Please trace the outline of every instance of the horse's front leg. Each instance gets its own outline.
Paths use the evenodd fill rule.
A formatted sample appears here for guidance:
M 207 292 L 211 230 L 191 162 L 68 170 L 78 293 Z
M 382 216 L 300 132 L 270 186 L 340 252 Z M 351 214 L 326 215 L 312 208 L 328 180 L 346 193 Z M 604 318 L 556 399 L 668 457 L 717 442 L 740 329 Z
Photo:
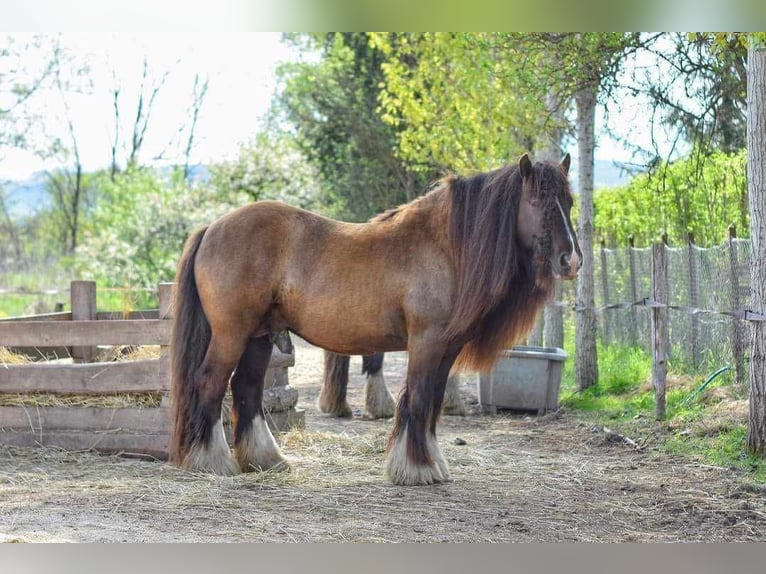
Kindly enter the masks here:
M 447 353 L 446 346 L 410 339 L 408 370 L 405 389 L 401 393 L 394 418 L 394 426 L 387 442 L 387 458 L 386 469 L 388 477 L 397 485 L 426 485 L 450 480 L 449 468 L 440 451 L 436 436 L 436 427 L 447 378 L 457 353 Z

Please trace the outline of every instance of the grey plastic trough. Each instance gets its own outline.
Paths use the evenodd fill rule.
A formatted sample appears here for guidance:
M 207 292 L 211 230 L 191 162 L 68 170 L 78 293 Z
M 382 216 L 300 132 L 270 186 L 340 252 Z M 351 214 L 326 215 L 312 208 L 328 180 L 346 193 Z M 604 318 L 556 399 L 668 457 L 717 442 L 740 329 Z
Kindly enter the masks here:
M 516 346 L 509 350 L 505 350 L 492 371 L 479 377 L 478 386 L 479 402 L 483 412 L 494 414 L 498 408 L 531 411 L 541 414 L 558 408 L 558 397 L 563 364 L 568 355 L 563 349 L 550 347 Z

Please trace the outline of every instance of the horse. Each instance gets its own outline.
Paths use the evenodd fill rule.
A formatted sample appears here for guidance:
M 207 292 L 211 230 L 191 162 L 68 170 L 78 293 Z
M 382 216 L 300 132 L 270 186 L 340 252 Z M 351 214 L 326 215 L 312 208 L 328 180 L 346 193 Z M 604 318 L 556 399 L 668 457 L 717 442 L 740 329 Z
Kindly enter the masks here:
M 531 162 L 526 153 L 516 163 L 471 176 L 447 176 L 419 198 L 363 223 L 344 223 L 275 201 L 258 201 L 236 209 L 195 232 L 187 240 L 177 268 L 171 341 L 171 461 L 182 468 L 225 475 L 254 470 L 290 468 L 268 426 L 262 408 L 263 384 L 276 333 L 288 329 L 310 343 L 339 354 L 358 355 L 404 350 L 408 352 L 407 374 L 386 444 L 385 468 L 388 479 L 398 485 L 427 485 L 451 480 L 448 465 L 440 451 L 435 432 L 448 376 L 452 369 L 489 370 L 498 359 L 500 351 L 523 339 L 552 293 L 557 279 L 575 278 L 583 258 L 569 218 L 573 202 L 568 182 L 569 154 L 560 162 Z M 220 408 L 230 380 L 232 394 L 233 454 L 224 436 Z
M 324 351 L 324 375 L 317 405 L 320 411 L 339 418 L 348 418 L 352 416 L 352 411 L 346 399 L 349 376 L 350 356 Z M 362 356 L 362 374 L 366 375 L 365 390 L 365 416 L 374 419 L 390 418 L 394 415 L 396 402 L 386 385 L 382 370 L 385 353 L 373 353 L 375 354 Z M 459 394 L 457 374 L 447 378 L 441 413 L 448 415 L 466 416 L 466 408 Z

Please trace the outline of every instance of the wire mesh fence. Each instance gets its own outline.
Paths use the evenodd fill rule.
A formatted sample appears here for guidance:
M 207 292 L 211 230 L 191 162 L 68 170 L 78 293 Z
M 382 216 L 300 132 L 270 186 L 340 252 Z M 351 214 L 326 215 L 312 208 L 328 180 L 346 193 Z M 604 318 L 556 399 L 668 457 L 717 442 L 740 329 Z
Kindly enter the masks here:
M 730 363 L 736 367 L 738 379 L 745 380 L 744 366 L 746 362 L 747 338 L 746 318 L 759 315 L 748 311 L 750 284 L 749 262 L 750 258 L 750 241 L 732 237 L 721 245 L 705 248 L 690 244 L 679 247 L 664 245 L 666 259 L 667 302 L 669 326 L 669 358 L 675 368 L 695 372 L 708 370 Z M 616 343 L 643 347 L 648 353 L 651 349 L 651 308 L 657 304 L 653 300 L 653 280 L 652 248 L 627 247 L 614 249 L 600 248 L 594 258 L 595 306 L 599 316 L 598 325 L 599 335 L 606 344 Z M 568 306 L 575 301 L 574 289 L 567 289 L 561 300 Z

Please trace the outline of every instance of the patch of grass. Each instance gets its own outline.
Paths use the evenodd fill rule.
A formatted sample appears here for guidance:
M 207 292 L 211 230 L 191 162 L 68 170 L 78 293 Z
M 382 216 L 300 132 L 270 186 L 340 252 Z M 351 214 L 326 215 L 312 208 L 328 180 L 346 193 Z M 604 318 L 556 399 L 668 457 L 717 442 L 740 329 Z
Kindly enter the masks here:
M 651 434 L 653 447 L 656 452 L 681 456 L 706 464 L 745 471 L 750 479 L 766 483 L 766 461 L 745 452 L 747 421 L 742 408 L 747 391 L 735 386 L 733 371 L 722 372 L 713 378 L 701 389 L 712 373 L 669 373 L 666 394 L 666 419 L 661 423 L 654 422 L 656 403 L 651 381 L 651 358 L 642 349 L 613 345 L 607 347 L 599 345 L 599 382 L 585 391 L 577 391 L 571 378 L 566 385 L 562 383 L 561 402 L 563 406 L 585 413 L 589 419 L 617 430 L 639 442 L 642 435 Z M 569 372 L 571 376 L 574 361 L 570 359 Z
M 583 391 L 577 391 L 574 387 L 574 381 L 562 394 L 562 404 L 569 407 L 590 412 L 600 412 L 610 418 L 622 416 L 634 416 L 639 412 L 653 409 L 653 393 L 645 391 L 641 393 L 640 388 L 648 379 L 651 369 L 651 359 L 639 348 L 614 345 L 606 347 L 600 345 L 598 350 L 599 370 L 599 380 L 597 384 Z
M 698 433 L 686 428 L 669 436 L 659 447 L 660 451 L 672 455 L 678 455 L 697 460 L 703 463 L 747 472 L 752 479 L 758 482 L 766 482 L 766 460 L 755 456 L 746 452 L 745 447 L 747 424 L 736 422 L 731 422 L 720 427 L 713 432 Z

